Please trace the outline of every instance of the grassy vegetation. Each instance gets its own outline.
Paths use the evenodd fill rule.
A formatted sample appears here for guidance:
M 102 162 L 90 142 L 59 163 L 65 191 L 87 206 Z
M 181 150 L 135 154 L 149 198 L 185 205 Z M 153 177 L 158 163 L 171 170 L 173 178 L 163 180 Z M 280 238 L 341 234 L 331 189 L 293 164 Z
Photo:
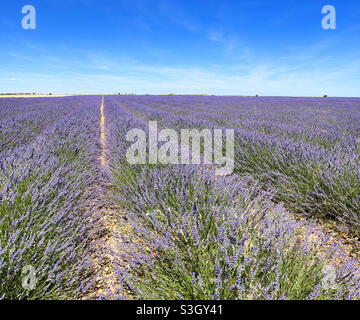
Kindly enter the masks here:
M 137 298 L 146 299 L 303 299 L 311 298 L 330 299 L 345 297 L 356 289 L 356 284 L 339 280 L 346 270 L 337 270 L 337 280 L 330 286 L 324 285 L 324 280 L 327 276 L 325 270 L 330 260 L 322 250 L 326 240 L 320 237 L 316 242 L 307 243 L 305 234 L 313 227 L 294 222 L 283 208 L 274 206 L 266 196 L 257 189 L 249 189 L 242 184 L 211 179 L 196 169 L 188 170 L 184 168 L 153 166 L 132 166 L 120 164 L 114 172 L 117 200 L 120 207 L 126 209 L 128 221 L 119 221 L 128 231 L 126 242 L 130 242 L 129 246 L 120 249 L 125 251 L 123 257 L 127 257 L 128 265 L 117 268 L 119 279 L 123 279 L 123 285 L 132 291 Z

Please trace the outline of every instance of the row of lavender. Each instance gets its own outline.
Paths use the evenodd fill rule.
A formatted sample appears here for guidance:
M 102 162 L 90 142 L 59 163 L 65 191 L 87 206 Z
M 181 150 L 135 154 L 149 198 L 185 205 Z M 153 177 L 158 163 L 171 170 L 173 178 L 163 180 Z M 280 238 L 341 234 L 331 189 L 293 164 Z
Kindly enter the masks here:
M 224 127 L 222 121 L 241 130 L 250 124 L 243 121 L 238 110 L 238 120 L 232 112 L 244 101 L 238 98 L 180 97 L 106 97 L 105 102 L 107 157 L 109 168 L 113 204 L 119 208 L 118 222 L 120 231 L 113 236 L 118 237 L 118 249 L 114 250 L 117 285 L 108 289 L 106 298 L 126 298 L 130 297 L 150 299 L 354 299 L 360 296 L 359 270 L 356 261 L 346 256 L 340 244 L 330 239 L 329 235 L 310 222 L 294 220 L 281 203 L 276 205 L 277 193 L 272 190 L 263 191 L 263 182 L 256 179 L 255 173 L 216 178 L 210 168 L 204 166 L 152 165 L 129 165 L 125 157 L 128 146 L 125 137 L 129 129 L 136 128 L 147 130 L 147 120 L 157 120 L 163 128 L 205 128 Z M 258 114 L 264 122 L 269 120 L 262 109 Z M 256 108 L 265 108 L 260 99 Z M 254 119 L 253 129 L 260 128 Z M 248 115 L 253 115 L 252 110 L 247 110 Z M 246 100 L 244 107 L 250 105 Z
M 158 120 L 163 127 L 180 128 L 234 128 L 236 138 L 235 173 L 243 177 L 250 176 L 262 184 L 263 189 L 275 193 L 275 201 L 284 203 L 289 210 L 317 217 L 336 220 L 339 229 L 359 234 L 360 196 L 360 99 L 354 98 L 341 99 L 337 98 L 265 98 L 186 96 L 133 96 L 117 98 L 124 105 L 131 105 L 134 115 L 143 114 L 145 120 Z
M 1 144 L 0 157 L 0 299 L 55 299 L 80 296 L 91 286 L 94 275 L 91 271 L 92 262 L 90 253 L 94 250 L 96 235 L 100 231 L 101 226 L 96 215 L 96 208 L 91 208 L 96 189 L 92 187 L 99 180 L 98 163 L 99 147 L 98 143 L 100 111 L 100 97 L 70 97 L 46 99 L 1 99 L 0 112 Z

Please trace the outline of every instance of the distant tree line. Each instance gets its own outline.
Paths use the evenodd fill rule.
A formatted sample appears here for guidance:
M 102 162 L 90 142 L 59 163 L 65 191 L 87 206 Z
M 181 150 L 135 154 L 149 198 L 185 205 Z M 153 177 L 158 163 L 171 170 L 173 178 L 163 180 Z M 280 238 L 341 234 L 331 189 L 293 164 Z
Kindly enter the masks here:
M 35 93 L 0 93 L 0 95 L 35 95 Z
M 0 93 L 0 95 L 35 95 L 38 93 Z M 52 95 L 52 93 L 48 93 L 48 95 Z

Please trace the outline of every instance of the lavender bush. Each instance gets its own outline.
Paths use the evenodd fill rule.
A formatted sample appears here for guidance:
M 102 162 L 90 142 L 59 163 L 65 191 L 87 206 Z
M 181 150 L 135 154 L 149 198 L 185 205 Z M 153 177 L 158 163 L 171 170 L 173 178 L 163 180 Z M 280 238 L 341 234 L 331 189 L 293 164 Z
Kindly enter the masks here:
M 296 208 L 293 202 L 283 200 L 274 180 L 264 179 L 263 172 L 269 175 L 283 176 L 308 166 L 316 177 L 315 156 L 309 152 L 307 157 L 297 158 L 297 150 L 301 156 L 318 137 L 311 135 L 309 144 L 291 142 L 288 151 L 283 144 L 274 145 L 274 141 L 283 141 L 293 134 L 291 127 L 287 138 L 278 137 L 274 140 L 272 132 L 263 133 L 258 122 L 249 130 L 250 121 L 239 114 L 239 121 L 233 115 L 226 117 L 226 109 L 236 109 L 234 102 L 244 102 L 239 98 L 222 98 L 194 97 L 135 97 L 106 98 L 107 136 L 112 198 L 113 204 L 118 207 L 120 232 L 113 234 L 118 240 L 117 249 L 112 251 L 115 257 L 114 269 L 118 285 L 114 288 L 109 288 L 105 298 L 177 299 L 354 299 L 359 298 L 358 262 L 347 256 L 339 242 L 335 241 L 330 234 L 310 221 L 298 221 L 285 208 Z M 146 129 L 146 120 L 158 120 L 161 126 L 175 128 L 221 128 L 221 119 L 237 130 L 237 172 L 228 178 L 214 178 L 212 169 L 201 166 L 130 165 L 126 163 L 125 153 L 128 146 L 125 142 L 126 132 L 133 127 Z M 268 117 L 278 120 L 281 108 L 290 108 L 286 105 L 268 110 Z M 336 218 L 356 227 L 357 216 L 345 220 L 345 215 L 340 210 Z M 337 198 L 329 192 L 328 197 L 348 211 L 343 198 Z M 305 188 L 299 187 L 292 196 L 300 201 Z M 310 209 L 316 199 L 311 199 L 303 208 Z M 256 157 L 250 158 L 250 149 L 259 151 Z M 325 208 L 328 202 L 320 201 L 317 209 Z M 253 163 L 264 165 L 264 170 L 260 171 Z M 321 146 L 330 153 L 332 146 Z M 268 162 L 278 164 L 278 168 L 272 168 Z M 266 148 L 277 147 L 274 154 Z M 278 129 L 279 134 L 287 135 L 286 131 Z M 298 168 L 292 166 L 291 159 L 298 164 Z M 266 120 L 266 116 L 262 109 L 259 113 Z M 357 150 L 343 149 L 349 154 Z M 226 106 L 219 111 L 219 103 Z M 244 113 L 253 116 L 250 109 Z M 243 154 L 249 157 L 242 162 Z M 186 110 L 193 113 L 186 117 Z M 335 270 L 331 277 L 328 270 Z M 299 167 L 306 158 L 305 165 Z
M 245 177 L 251 177 L 262 182 L 264 190 L 273 190 L 276 194 L 274 201 L 285 204 L 289 210 L 316 217 L 335 220 L 340 230 L 347 230 L 354 234 L 359 235 L 360 197 L 360 98 L 330 98 L 325 100 L 317 98 L 280 98 L 181 96 L 126 96 L 114 98 L 123 108 L 132 112 L 132 116 L 143 115 L 143 121 L 157 120 L 162 127 L 175 129 L 190 128 L 207 129 L 222 128 L 234 128 L 236 137 L 236 174 Z
M 45 99 L 2 99 L 0 105 L 0 299 L 68 299 L 92 297 L 110 299 L 134 298 L 139 299 L 358 299 L 360 294 L 359 263 L 328 230 L 312 218 L 335 221 L 337 228 L 354 236 L 359 233 L 360 147 L 360 99 L 178 96 L 119 96 L 104 97 L 105 138 L 101 146 L 100 97 L 83 96 Z M 147 132 L 149 119 L 158 121 L 159 128 L 186 129 L 235 129 L 236 146 L 234 174 L 224 177 L 215 177 L 212 165 L 129 165 L 125 157 L 128 146 L 125 137 L 129 129 L 140 128 Z M 101 271 L 97 274 L 103 254 L 102 236 L 108 233 L 116 245 L 111 247 L 113 282 L 103 281 L 105 288 L 97 293 Z M 116 225 L 109 231 L 104 223 L 105 207 L 114 211 Z M 29 289 L 24 283 L 28 270 L 35 271 L 35 285 Z M 105 165 L 98 159 L 105 152 Z M 307 219 L 298 219 L 302 214 Z
M 101 228 L 95 209 L 90 206 L 96 190 L 92 190 L 92 185 L 97 183 L 98 176 L 97 167 L 98 146 L 96 142 L 99 128 L 99 98 L 83 98 L 80 105 L 77 100 L 60 101 L 63 103 L 48 106 L 49 112 L 39 109 L 25 113 L 20 131 L 11 133 L 7 131 L 5 137 L 18 142 L 10 148 L 1 148 L 0 200 L 0 295 L 4 299 L 47 299 L 72 298 L 80 295 L 91 285 L 94 276 L 91 267 L 92 262 L 90 253 L 94 248 L 97 233 Z M 35 272 L 34 287 L 29 289 L 23 283 L 26 276 L 23 271 L 29 265 Z M 38 128 L 40 133 L 30 139 L 29 132 L 31 126 Z M 9 117 L 0 123 L 10 128 L 14 120 Z M 21 141 L 33 141 L 24 146 Z

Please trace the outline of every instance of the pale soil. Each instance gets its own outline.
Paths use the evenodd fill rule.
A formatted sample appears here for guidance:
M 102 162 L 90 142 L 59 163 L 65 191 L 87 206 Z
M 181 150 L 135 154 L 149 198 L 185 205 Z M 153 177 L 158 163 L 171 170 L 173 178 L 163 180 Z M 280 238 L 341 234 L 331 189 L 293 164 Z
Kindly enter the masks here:
M 321 243 L 320 236 L 322 232 L 326 234 L 329 238 L 327 242 L 319 253 L 322 254 L 326 254 L 331 246 L 333 246 L 336 242 L 339 246 L 339 249 L 343 251 L 343 256 L 340 251 L 333 253 L 331 264 L 335 266 L 340 267 L 345 264 L 349 260 L 354 258 L 356 266 L 360 268 L 360 247 L 359 239 L 347 232 L 340 232 L 337 227 L 335 222 L 322 221 L 319 219 L 313 219 L 316 226 L 311 234 L 307 234 L 307 240 L 304 237 L 303 241 L 307 241 L 309 244 L 312 243 L 316 244 L 317 242 Z M 300 216 L 293 214 L 293 219 L 300 221 L 305 221 L 308 219 L 306 217 Z M 357 277 L 360 278 L 360 270 L 356 274 Z M 305 230 L 303 230 L 304 234 L 305 236 Z
M 119 235 L 125 231 L 124 226 L 120 227 L 118 219 L 120 214 L 122 214 L 119 208 L 111 207 L 107 205 L 102 206 L 95 200 L 93 205 L 99 208 L 102 219 L 102 224 L 104 232 L 98 245 L 98 250 L 93 257 L 94 271 L 97 275 L 97 278 L 92 288 L 81 298 L 86 300 L 101 299 L 116 299 L 120 297 L 128 299 L 132 299 L 130 292 L 123 288 L 117 277 L 116 269 L 121 266 L 124 266 L 127 262 L 118 257 L 123 253 L 118 251 L 122 246 L 122 241 L 119 236 Z M 100 138 L 101 152 L 99 160 L 102 167 L 107 167 L 107 164 L 105 152 L 106 147 L 105 126 L 104 103 L 104 98 L 103 96 L 100 108 L 101 115 L 100 122 Z

